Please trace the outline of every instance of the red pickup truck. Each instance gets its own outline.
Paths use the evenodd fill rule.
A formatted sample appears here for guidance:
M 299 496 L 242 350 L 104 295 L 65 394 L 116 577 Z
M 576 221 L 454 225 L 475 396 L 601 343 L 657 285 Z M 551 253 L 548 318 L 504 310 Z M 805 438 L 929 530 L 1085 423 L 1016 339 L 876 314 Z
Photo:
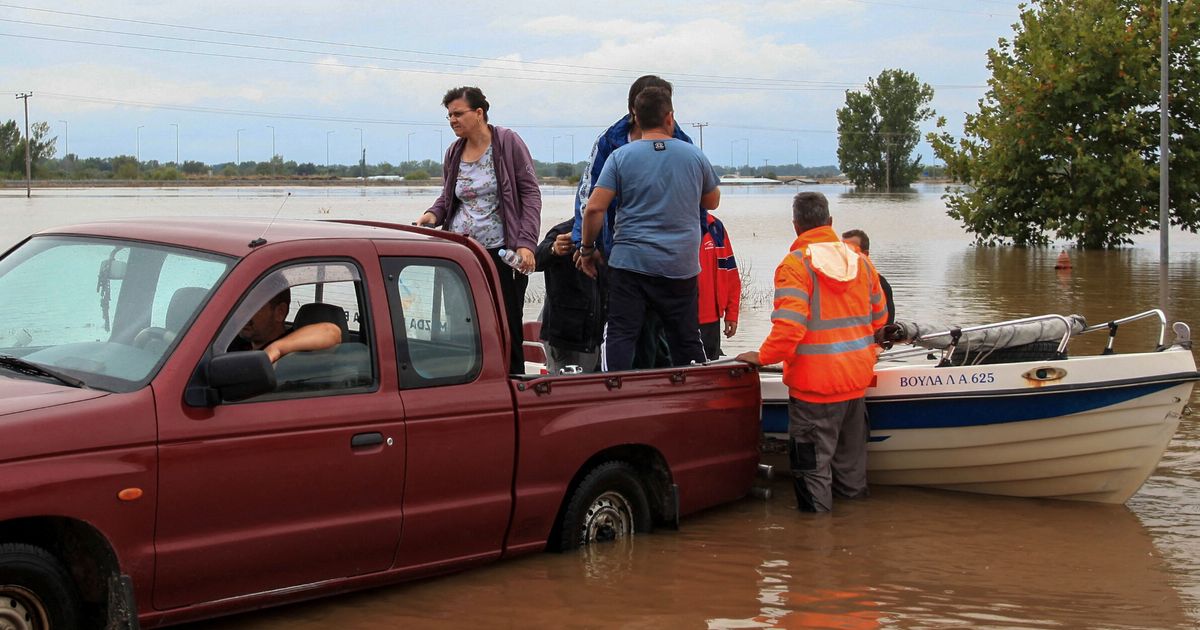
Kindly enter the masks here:
M 504 557 L 631 535 L 747 494 L 758 464 L 759 380 L 749 366 L 734 364 L 586 375 L 510 376 L 497 273 L 482 248 L 455 234 L 382 223 L 205 219 L 150 219 L 91 223 L 43 231 L 0 257 L 0 625 L 5 629 L 152 628 L 462 569 Z M 325 349 L 287 354 L 273 364 L 264 351 L 236 351 L 248 321 L 286 288 L 290 331 L 316 323 L 338 325 L 341 342 Z

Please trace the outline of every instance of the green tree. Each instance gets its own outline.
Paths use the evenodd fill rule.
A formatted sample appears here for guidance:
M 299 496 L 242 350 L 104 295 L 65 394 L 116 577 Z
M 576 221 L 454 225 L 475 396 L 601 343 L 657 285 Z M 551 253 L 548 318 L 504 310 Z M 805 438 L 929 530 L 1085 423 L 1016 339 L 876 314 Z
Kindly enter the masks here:
M 920 157 L 910 158 L 920 139 L 918 124 L 935 114 L 928 106 L 934 91 L 929 85 L 921 83 L 914 74 L 899 69 L 887 69 L 876 78 L 868 80 L 865 92 L 846 91 L 846 106 L 837 110 L 839 140 L 838 157 L 841 170 L 857 187 L 884 190 L 906 187 L 917 178 L 921 171 Z
M 139 174 L 138 162 L 134 156 L 123 155 L 112 158 L 111 163 L 113 175 L 113 179 L 137 179 Z
M 944 119 L 929 140 L 951 176 L 970 186 L 947 191 L 948 211 L 983 243 L 1046 244 L 1053 237 L 1071 240 L 1086 248 L 1112 247 L 1131 242 L 1129 236 L 1158 228 L 1159 122 L 1159 2 L 1152 0 L 1043 0 L 1024 9 L 1011 42 L 1003 38 L 988 54 L 992 76 L 978 113 L 967 115 L 963 137 L 956 141 L 945 129 Z M 1200 58 L 1200 2 L 1171 2 L 1170 61 L 1171 188 L 1172 222 L 1193 231 L 1200 227 Z
M 25 139 L 23 133 L 15 120 L 9 120 L 0 126 L 0 175 L 8 172 L 9 176 L 24 178 L 25 172 Z M 30 146 L 30 156 L 34 174 L 38 175 L 42 161 L 55 157 L 57 137 L 48 137 L 51 128 L 47 122 L 38 122 L 31 125 L 30 132 L 32 139 Z
M 429 173 L 423 170 L 417 170 L 411 172 L 404 176 L 405 181 L 414 181 L 425 180 L 429 179 Z

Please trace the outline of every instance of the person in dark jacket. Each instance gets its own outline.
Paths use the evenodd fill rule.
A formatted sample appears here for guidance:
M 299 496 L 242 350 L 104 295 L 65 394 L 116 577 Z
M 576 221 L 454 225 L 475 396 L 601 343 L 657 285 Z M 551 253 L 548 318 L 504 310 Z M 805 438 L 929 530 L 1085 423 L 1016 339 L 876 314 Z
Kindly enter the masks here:
M 572 259 L 575 248 L 571 239 L 573 220 L 568 219 L 549 230 L 535 252 L 537 270 L 544 273 L 546 298 L 542 313 L 541 338 L 547 345 L 547 368 L 550 374 L 559 374 L 565 366 L 578 366 L 585 372 L 594 372 L 598 369 L 600 343 L 602 339 L 606 304 L 602 269 L 597 279 L 592 279 L 577 269 Z
M 843 242 L 856 248 L 865 256 L 870 257 L 870 241 L 868 236 L 863 230 L 853 229 L 842 233 L 842 238 Z M 878 276 L 886 300 L 888 317 L 887 322 L 888 325 L 895 323 L 896 313 L 893 297 L 893 293 L 892 288 L 885 278 L 876 268 L 876 273 Z M 873 268 L 873 261 L 871 261 Z
M 522 321 L 528 275 L 535 267 L 533 250 L 537 247 L 542 202 L 540 189 L 528 147 L 514 131 L 488 124 L 489 104 L 478 87 L 460 87 L 449 90 L 443 98 L 451 128 L 459 139 L 448 148 L 443 164 L 443 191 L 436 201 L 418 220 L 418 224 L 432 227 L 437 226 L 472 237 L 487 249 L 498 271 L 511 342 L 510 373 L 524 373 Z M 514 269 L 499 258 L 500 249 L 514 250 L 521 258 L 520 270 Z

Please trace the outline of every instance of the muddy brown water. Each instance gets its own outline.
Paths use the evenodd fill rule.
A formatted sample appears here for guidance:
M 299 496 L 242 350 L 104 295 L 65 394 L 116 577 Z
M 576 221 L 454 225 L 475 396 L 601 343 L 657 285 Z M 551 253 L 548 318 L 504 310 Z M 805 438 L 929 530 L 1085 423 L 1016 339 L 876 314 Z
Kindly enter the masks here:
M 813 516 L 796 513 L 786 480 L 770 482 L 776 496 L 769 500 L 749 498 L 687 518 L 678 532 L 661 530 L 631 541 L 568 554 L 536 554 L 449 576 L 227 618 L 188 627 L 234 629 L 539 627 L 640 628 L 1193 628 L 1200 622 L 1200 421 L 1186 415 L 1157 472 L 1125 506 L 1003 498 L 910 488 L 875 487 L 869 500 L 837 503 L 833 515 Z M 1159 306 L 1157 234 L 1143 235 L 1123 251 L 1072 252 L 1074 268 L 1065 274 L 1052 269 L 1059 249 L 977 248 L 946 213 L 940 187 L 924 187 L 907 194 L 857 195 L 840 186 L 818 186 L 830 199 L 836 229 L 862 228 L 871 235 L 873 260 L 894 286 L 899 318 L 968 325 L 1049 312 L 1083 314 L 1094 323 Z M 287 188 L 42 190 L 26 201 L 23 191 L 0 191 L 0 247 L 6 248 L 34 230 L 67 223 L 130 216 L 273 216 Z M 789 205 L 793 187 L 771 190 L 727 189 L 718 214 L 728 227 L 738 259 L 750 279 L 738 334 L 724 343 L 727 354 L 756 347 L 769 329 L 771 273 L 790 243 Z M 294 189 L 280 216 L 296 218 L 364 218 L 412 221 L 431 201 L 429 189 Z M 1173 232 L 1170 272 L 1172 317 L 1200 327 L 1200 237 Z M 1158 329 L 1149 322 L 1121 327 L 1117 350 L 1138 350 L 1152 346 Z M 545 189 L 544 229 L 571 214 L 569 189 Z M 1099 352 L 1104 339 L 1099 332 L 1072 342 L 1073 354 Z M 535 274 L 525 315 L 536 318 L 541 284 Z M 1190 407 L 1200 410 L 1200 394 L 1194 393 Z

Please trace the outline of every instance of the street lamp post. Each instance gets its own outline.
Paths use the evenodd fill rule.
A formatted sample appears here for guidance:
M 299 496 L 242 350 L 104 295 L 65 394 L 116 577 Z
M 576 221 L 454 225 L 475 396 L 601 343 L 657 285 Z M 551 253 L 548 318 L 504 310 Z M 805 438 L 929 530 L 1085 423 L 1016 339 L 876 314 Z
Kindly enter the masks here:
M 326 132 L 326 161 L 327 171 L 330 167 L 330 136 L 334 133 L 333 129 Z
M 795 146 L 795 163 L 798 169 L 800 164 L 799 159 L 799 143 L 800 145 L 799 139 L 793 139 Z
M 272 166 L 274 163 L 274 159 L 276 155 L 276 142 L 275 127 L 271 125 L 267 125 L 265 126 L 271 130 L 272 147 L 271 154 L 271 160 Z M 274 174 L 274 167 L 272 167 L 272 171 Z
M 748 170 L 751 168 L 749 155 L 750 153 L 749 149 L 750 149 L 750 138 L 744 138 L 742 139 L 746 144 L 746 163 Z
M 140 131 L 144 126 L 137 126 L 135 136 L 136 136 L 135 155 L 135 162 L 136 170 L 140 175 Z
M 59 120 L 64 126 L 64 156 L 63 160 L 69 175 L 70 167 L 66 162 L 66 161 L 70 154 L 69 149 L 69 128 L 68 121 L 64 120 Z
M 416 132 L 409 132 L 406 137 L 407 149 L 407 157 L 406 162 L 412 163 L 411 154 L 411 140 L 412 136 L 416 134 Z
M 574 142 L 574 134 L 567 134 L 571 141 L 571 162 L 573 168 L 575 163 Z
M 181 168 L 180 160 L 179 143 L 179 125 L 175 123 L 172 123 L 169 125 L 175 128 L 175 162 L 176 168 Z
M 240 133 L 245 129 L 240 128 L 236 130 L 235 137 L 235 168 L 240 175 Z
M 557 164 L 556 155 L 556 141 L 562 136 L 552 136 L 552 164 Z

